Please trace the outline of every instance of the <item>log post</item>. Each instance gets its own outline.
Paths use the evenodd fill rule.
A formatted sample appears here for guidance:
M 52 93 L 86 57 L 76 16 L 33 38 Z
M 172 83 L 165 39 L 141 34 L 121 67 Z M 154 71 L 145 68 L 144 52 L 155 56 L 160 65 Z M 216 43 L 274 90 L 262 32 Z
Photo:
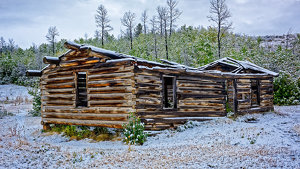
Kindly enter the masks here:
M 54 64 L 58 65 L 60 61 L 60 59 L 58 57 L 44 56 L 43 61 L 45 64 Z
M 44 123 L 43 126 L 43 130 L 46 131 L 51 129 L 50 124 L 46 123 Z
M 42 75 L 42 71 L 38 70 L 27 70 L 26 72 L 26 76 L 33 76 L 40 77 Z
M 238 108 L 237 93 L 237 86 L 236 82 L 237 84 L 237 79 L 233 79 L 233 98 L 234 112 L 236 116 L 238 113 Z

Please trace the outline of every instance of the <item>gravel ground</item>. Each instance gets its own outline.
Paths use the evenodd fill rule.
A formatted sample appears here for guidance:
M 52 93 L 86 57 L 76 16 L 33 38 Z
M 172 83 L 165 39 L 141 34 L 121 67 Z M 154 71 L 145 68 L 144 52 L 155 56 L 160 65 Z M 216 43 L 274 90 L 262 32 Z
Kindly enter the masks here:
M 125 145 L 120 141 L 107 141 L 92 143 L 91 140 L 71 141 L 67 138 L 57 134 L 52 135 L 41 133 L 40 117 L 31 117 L 26 114 L 31 108 L 30 104 L 24 102 L 9 111 L 15 114 L 14 116 L 7 116 L 0 120 L 0 168 L 300 168 L 300 106 L 285 106 L 275 107 L 275 113 L 268 113 L 242 116 L 235 120 L 224 118 L 206 122 L 193 122 L 182 127 L 180 131 L 165 130 L 154 136 L 148 138 L 148 141 L 142 146 L 131 146 Z M 2 104 L 7 108 L 14 105 L 15 103 Z

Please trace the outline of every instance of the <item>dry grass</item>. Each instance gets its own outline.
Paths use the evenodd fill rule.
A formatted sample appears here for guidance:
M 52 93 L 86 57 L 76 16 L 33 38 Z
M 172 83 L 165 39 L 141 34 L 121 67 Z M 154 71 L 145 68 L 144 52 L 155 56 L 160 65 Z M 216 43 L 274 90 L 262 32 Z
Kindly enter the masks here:
M 294 126 L 293 129 L 299 136 L 300 134 L 300 124 L 298 124 Z

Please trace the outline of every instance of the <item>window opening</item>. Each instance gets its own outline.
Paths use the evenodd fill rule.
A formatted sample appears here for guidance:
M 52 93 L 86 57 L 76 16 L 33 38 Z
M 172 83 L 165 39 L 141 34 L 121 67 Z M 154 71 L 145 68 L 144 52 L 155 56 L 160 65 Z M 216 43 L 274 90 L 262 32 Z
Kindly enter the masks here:
M 259 80 L 253 79 L 251 81 L 251 106 L 259 106 L 260 104 L 260 87 Z
M 87 107 L 87 97 L 86 80 L 86 72 L 78 72 L 77 75 L 77 81 L 76 96 L 77 94 L 76 101 L 76 107 Z
M 163 108 L 177 108 L 177 104 L 176 87 L 176 78 L 171 76 L 163 76 Z

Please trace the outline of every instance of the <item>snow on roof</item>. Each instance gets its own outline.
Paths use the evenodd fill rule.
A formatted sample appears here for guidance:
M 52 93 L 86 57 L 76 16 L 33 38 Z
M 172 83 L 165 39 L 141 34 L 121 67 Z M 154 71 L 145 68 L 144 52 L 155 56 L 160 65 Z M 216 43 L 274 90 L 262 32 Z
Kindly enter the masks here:
M 278 76 L 278 73 L 268 70 L 252 63 L 248 61 L 241 61 L 237 60 L 227 57 L 220 59 L 206 65 L 198 68 L 198 70 L 208 70 L 212 67 L 219 63 L 227 65 L 233 67 L 237 68 L 233 71 L 232 72 L 236 74 L 240 72 L 241 70 L 245 70 L 248 69 L 256 71 L 270 75 L 274 76 Z
M 273 72 L 258 66 L 248 61 L 240 61 L 230 58 L 226 57 L 215 61 L 202 67 L 196 68 L 191 67 L 174 62 L 163 59 L 160 60 L 164 63 L 161 63 L 153 61 L 150 61 L 136 57 L 124 54 L 118 53 L 117 52 L 104 49 L 95 47 L 90 45 L 82 45 L 69 41 L 64 44 L 65 47 L 71 49 L 64 53 L 61 57 L 60 55 L 59 59 L 64 56 L 65 56 L 74 50 L 90 50 L 96 53 L 98 53 L 109 57 L 113 60 L 107 60 L 106 63 L 114 62 L 118 62 L 127 60 L 130 61 L 135 61 L 138 65 L 139 68 L 145 69 L 156 70 L 160 70 L 164 69 L 178 71 L 196 73 L 204 73 L 224 75 L 238 75 L 238 73 L 243 75 L 270 75 L 277 76 L 278 73 Z M 231 72 L 223 72 L 216 70 L 211 70 L 209 69 L 219 63 L 227 65 L 235 68 L 235 70 Z M 247 74 L 243 73 L 239 73 L 242 69 L 249 69 L 257 71 L 262 73 L 253 73 Z M 50 65 L 48 65 L 41 71 L 44 71 Z M 148 66 L 151 65 L 151 67 Z

